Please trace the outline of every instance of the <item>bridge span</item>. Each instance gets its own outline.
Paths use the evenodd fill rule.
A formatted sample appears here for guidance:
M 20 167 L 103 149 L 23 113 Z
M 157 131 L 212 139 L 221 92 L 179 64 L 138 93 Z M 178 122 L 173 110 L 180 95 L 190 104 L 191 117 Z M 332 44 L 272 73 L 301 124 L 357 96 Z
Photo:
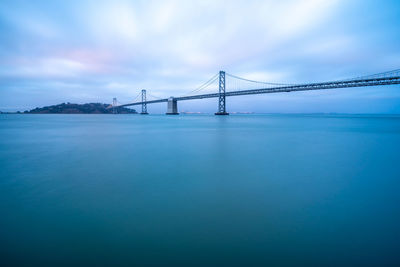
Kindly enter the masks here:
M 289 92 L 332 89 L 357 87 L 378 86 L 400 84 L 400 69 L 391 71 L 349 79 L 336 81 L 315 83 L 299 84 L 282 84 L 256 81 L 243 78 L 220 71 L 219 74 L 215 75 L 211 79 L 201 86 L 192 92 L 199 92 L 214 82 L 218 81 L 218 93 L 197 94 L 177 97 L 164 98 L 160 98 L 152 100 L 147 100 L 146 94 L 146 90 L 141 90 L 141 101 L 123 104 L 118 104 L 118 103 L 115 97 L 111 106 L 116 114 L 118 107 L 125 107 L 139 105 L 143 106 L 141 114 L 148 114 L 147 109 L 147 104 L 152 104 L 156 103 L 167 102 L 167 115 L 178 115 L 177 101 L 211 98 L 218 98 L 218 110 L 214 115 L 226 115 L 230 114 L 226 110 L 226 97 L 235 96 L 272 93 Z M 248 89 L 243 89 L 239 86 L 237 90 L 230 91 L 226 91 L 226 76 L 246 82 L 255 84 L 260 88 Z

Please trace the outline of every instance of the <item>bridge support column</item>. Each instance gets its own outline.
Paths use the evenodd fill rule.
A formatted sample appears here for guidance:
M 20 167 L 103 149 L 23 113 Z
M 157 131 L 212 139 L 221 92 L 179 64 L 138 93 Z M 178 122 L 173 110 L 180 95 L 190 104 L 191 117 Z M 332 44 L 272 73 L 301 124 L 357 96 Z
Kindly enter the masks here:
M 167 111 L 166 115 L 178 115 L 177 100 L 172 97 L 171 96 L 168 100 L 167 107 Z
M 147 111 L 146 94 L 146 90 L 144 89 L 140 92 L 142 92 L 142 110 L 140 114 L 145 115 L 149 114 L 148 113 Z
M 117 104 L 118 106 L 117 98 L 113 98 L 113 105 L 112 103 L 113 114 L 117 114 Z
M 218 112 L 215 113 L 215 115 L 228 115 L 230 114 L 226 112 L 226 106 L 225 85 L 225 73 L 224 71 L 220 71 L 219 74 L 219 93 Z

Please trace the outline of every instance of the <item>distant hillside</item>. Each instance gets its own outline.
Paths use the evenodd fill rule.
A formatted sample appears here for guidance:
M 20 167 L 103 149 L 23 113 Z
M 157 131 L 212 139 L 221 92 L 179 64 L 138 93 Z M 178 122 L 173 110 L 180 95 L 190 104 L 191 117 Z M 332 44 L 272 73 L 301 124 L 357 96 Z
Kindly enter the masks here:
M 25 111 L 24 113 L 40 114 L 113 114 L 113 108 L 107 109 L 110 105 L 109 104 L 95 103 L 79 104 L 63 103 L 56 105 L 43 107 L 41 108 L 36 108 L 29 111 Z M 135 109 L 122 108 L 118 108 L 118 114 L 133 114 L 137 113 Z

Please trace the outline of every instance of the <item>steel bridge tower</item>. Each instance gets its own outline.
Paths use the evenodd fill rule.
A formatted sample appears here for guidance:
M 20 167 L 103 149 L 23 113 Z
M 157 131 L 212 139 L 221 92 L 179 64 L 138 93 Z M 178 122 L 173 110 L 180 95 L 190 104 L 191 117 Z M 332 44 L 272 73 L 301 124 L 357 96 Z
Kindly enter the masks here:
M 142 110 L 141 114 L 143 115 L 147 115 L 148 114 L 147 109 L 146 94 L 146 90 L 144 89 L 140 92 L 142 92 Z
M 225 73 L 224 71 L 220 71 L 219 74 L 219 91 L 218 112 L 215 113 L 215 115 L 228 115 L 230 114 L 226 112 L 226 104 L 225 85 Z

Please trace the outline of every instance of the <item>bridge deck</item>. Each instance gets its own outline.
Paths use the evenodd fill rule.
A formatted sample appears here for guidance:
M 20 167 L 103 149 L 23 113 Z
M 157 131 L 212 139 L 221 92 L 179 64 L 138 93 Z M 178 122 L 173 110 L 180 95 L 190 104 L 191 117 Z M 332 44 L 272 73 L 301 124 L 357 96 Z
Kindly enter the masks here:
M 400 84 L 400 76 L 395 76 L 393 77 L 387 77 L 366 79 L 350 80 L 339 81 L 318 83 L 302 84 L 296 85 L 280 86 L 269 88 L 264 88 L 247 90 L 233 91 L 224 93 L 227 96 L 235 96 L 257 94 L 275 93 L 284 92 L 307 91 L 312 90 L 334 89 L 341 88 L 360 87 L 385 85 Z M 173 98 L 179 101 L 199 99 L 210 98 L 215 98 L 219 96 L 219 93 L 209 93 L 211 94 L 206 94 L 187 96 Z M 144 103 L 149 104 L 167 102 L 168 98 L 163 99 L 153 100 L 142 102 L 137 102 L 125 104 L 116 107 L 125 107 L 129 106 L 140 105 Z

